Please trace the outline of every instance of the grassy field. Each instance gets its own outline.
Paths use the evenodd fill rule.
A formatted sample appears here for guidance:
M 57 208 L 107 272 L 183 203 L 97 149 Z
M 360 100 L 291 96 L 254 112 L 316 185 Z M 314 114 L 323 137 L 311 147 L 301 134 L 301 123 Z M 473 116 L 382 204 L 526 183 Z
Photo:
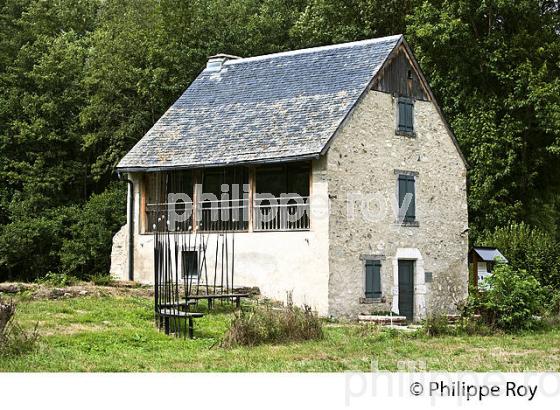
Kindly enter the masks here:
M 441 337 L 430 338 L 419 334 L 409 334 L 352 324 L 326 323 L 324 340 L 283 345 L 267 345 L 250 348 L 225 349 L 218 346 L 231 318 L 231 312 L 223 310 L 204 317 L 195 323 L 195 340 L 183 340 L 163 335 L 153 325 L 152 298 L 136 295 L 124 296 L 83 297 L 55 300 L 40 300 L 21 303 L 18 307 L 17 317 L 21 324 L 29 328 L 38 325 L 40 340 L 36 351 L 23 356 L 0 359 L 0 371 L 190 371 L 321 372 L 369 370 L 372 359 L 377 359 L 379 369 L 396 370 L 406 361 L 417 361 L 431 371 L 560 371 L 560 330 L 520 335 Z

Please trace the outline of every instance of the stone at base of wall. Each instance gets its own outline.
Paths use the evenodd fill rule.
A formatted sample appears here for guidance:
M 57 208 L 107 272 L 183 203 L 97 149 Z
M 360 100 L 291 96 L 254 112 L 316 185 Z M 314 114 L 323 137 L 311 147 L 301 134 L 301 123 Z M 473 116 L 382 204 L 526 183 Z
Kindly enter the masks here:
M 400 316 L 378 315 L 358 315 L 359 322 L 365 323 L 388 324 L 403 324 L 407 323 L 407 318 L 404 316 Z
M 114 235 L 111 256 L 111 260 L 110 275 L 117 280 L 128 280 L 127 263 L 127 246 L 128 232 L 127 223 L 120 228 L 120 230 Z

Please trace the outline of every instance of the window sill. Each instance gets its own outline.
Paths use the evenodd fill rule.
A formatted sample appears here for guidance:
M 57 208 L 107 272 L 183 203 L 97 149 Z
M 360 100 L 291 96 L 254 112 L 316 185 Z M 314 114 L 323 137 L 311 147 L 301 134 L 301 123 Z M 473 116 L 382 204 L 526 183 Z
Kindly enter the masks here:
M 414 131 L 407 131 L 401 130 L 397 130 L 396 129 L 395 134 L 399 136 L 403 136 L 411 138 L 416 138 L 416 132 Z
M 360 298 L 359 303 L 362 304 L 378 304 L 385 303 L 385 297 L 382 296 L 378 298 L 366 298 L 364 297 Z
M 419 222 L 417 221 L 403 221 L 400 225 L 404 227 L 419 227 Z M 397 223 L 398 225 L 398 222 Z

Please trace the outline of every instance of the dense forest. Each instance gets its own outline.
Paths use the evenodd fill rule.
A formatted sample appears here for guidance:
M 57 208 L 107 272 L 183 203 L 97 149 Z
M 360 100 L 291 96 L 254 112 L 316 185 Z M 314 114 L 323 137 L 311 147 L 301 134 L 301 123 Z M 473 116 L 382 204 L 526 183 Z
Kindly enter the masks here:
M 84 278 L 108 271 L 112 236 L 125 220 L 125 184 L 118 181 L 113 169 L 120 158 L 132 147 L 203 69 L 208 56 L 219 53 L 249 56 L 401 33 L 406 35 L 458 139 L 469 164 L 470 241 L 501 240 L 505 246 L 515 234 L 522 248 L 527 234 L 550 246 L 551 263 L 558 263 L 560 206 L 560 4 L 551 0 L 57 0 L 0 0 L 0 279 L 35 279 L 50 273 L 61 273 Z M 539 244 L 533 252 L 543 252 Z

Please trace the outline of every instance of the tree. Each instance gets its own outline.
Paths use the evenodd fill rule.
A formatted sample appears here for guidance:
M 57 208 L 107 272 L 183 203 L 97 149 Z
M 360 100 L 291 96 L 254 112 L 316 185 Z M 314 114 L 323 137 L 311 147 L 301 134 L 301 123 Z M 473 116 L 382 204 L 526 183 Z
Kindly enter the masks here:
M 511 221 L 524 221 L 554 232 L 559 219 L 558 208 L 560 168 L 554 165 L 558 159 L 560 135 L 560 65 L 559 7 L 557 2 L 532 0 L 507 0 L 497 1 L 463 0 L 455 1 L 433 0 L 418 6 L 410 18 L 407 33 L 422 66 L 454 129 L 471 167 L 469 174 L 469 202 L 473 239 L 482 229 L 505 225 Z

